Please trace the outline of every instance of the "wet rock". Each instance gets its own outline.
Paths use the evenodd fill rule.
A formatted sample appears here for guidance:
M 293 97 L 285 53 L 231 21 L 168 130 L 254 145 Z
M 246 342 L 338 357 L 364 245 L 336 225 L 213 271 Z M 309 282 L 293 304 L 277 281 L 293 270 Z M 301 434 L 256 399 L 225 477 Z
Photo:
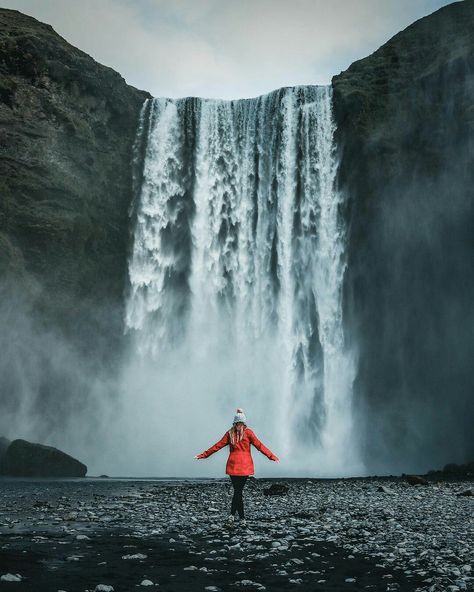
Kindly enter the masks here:
M 103 584 L 99 584 L 95 587 L 94 592 L 114 592 L 114 588 L 110 585 Z
M 417 485 L 429 485 L 429 483 L 425 478 L 418 475 L 406 475 L 405 479 L 407 483 L 414 486 Z
M 17 439 L 12 442 L 5 451 L 1 467 L 2 474 L 10 476 L 23 477 L 84 477 L 87 472 L 87 467 L 78 460 L 56 448 L 26 441 L 27 440 Z
M 458 497 L 473 497 L 474 495 L 474 489 L 470 488 L 458 493 L 457 494 Z
M 391 489 L 388 487 L 384 485 L 380 485 L 377 489 L 378 492 L 382 492 L 387 494 L 391 494 L 392 495 L 396 493 Z
M 287 485 L 281 484 L 273 484 L 268 488 L 263 490 L 264 495 L 267 496 L 279 496 L 288 494 L 289 489 Z
M 266 588 L 266 587 L 259 583 L 251 580 L 250 580 L 245 579 L 234 583 L 236 584 L 233 584 L 238 587 L 248 588 L 262 591 L 267 589 Z
M 11 582 L 21 582 L 22 578 L 23 577 L 19 574 L 14 574 L 8 573 L 1 576 L 0 577 L 0 581 Z
M 139 553 L 135 553 L 137 554 L 129 554 L 122 556 L 122 559 L 125 560 L 142 560 L 147 559 L 148 556 L 145 554 Z

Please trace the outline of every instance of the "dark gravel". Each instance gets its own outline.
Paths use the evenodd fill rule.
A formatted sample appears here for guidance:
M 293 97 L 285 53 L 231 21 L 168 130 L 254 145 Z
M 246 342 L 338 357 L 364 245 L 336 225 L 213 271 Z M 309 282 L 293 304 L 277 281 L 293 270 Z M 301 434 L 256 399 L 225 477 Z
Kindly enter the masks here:
M 232 490 L 227 480 L 186 481 L 118 480 L 0 480 L 0 577 L 19 574 L 19 581 L 0 581 L 0 590 L 82 592 L 113 588 L 115 592 L 140 588 L 167 591 L 295 590 L 394 591 L 411 590 L 450 591 L 474 589 L 471 567 L 474 563 L 473 498 L 455 496 L 472 485 L 467 482 L 433 483 L 428 486 L 410 486 L 399 479 L 321 480 L 286 480 L 289 490 L 286 496 L 264 496 L 263 491 L 271 484 L 270 480 L 252 480 L 246 489 L 247 525 L 224 526 Z

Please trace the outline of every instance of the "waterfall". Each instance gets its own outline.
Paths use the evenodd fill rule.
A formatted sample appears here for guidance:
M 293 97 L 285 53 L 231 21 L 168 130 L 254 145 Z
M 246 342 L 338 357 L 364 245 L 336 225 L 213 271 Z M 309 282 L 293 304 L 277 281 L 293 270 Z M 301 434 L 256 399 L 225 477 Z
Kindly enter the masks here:
M 331 87 L 308 86 L 282 89 L 258 98 L 235 101 L 188 99 L 150 99 L 142 109 L 135 148 L 135 185 L 139 179 L 133 213 L 133 246 L 129 264 L 130 282 L 125 321 L 139 363 L 157 369 L 155 398 L 166 397 L 179 409 L 172 417 L 180 423 L 190 406 L 215 410 L 213 417 L 223 421 L 222 428 L 208 425 L 211 430 L 224 431 L 235 406 L 244 406 L 259 433 L 273 438 L 282 459 L 292 460 L 289 469 L 314 474 L 348 474 L 358 470 L 351 416 L 351 390 L 354 372 L 351 352 L 345 347 L 342 312 L 342 287 L 345 265 L 346 231 L 341 213 L 343 196 L 336 188 L 337 167 Z M 177 401 L 175 382 L 185 384 L 186 388 Z

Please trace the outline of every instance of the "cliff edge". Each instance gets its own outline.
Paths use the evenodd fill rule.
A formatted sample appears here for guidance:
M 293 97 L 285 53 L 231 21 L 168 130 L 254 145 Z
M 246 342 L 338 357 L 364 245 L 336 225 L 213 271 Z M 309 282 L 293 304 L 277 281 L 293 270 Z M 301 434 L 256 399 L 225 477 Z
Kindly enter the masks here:
M 372 471 L 383 471 L 385 466 L 420 470 L 451 461 L 468 462 L 474 455 L 474 443 L 470 434 L 474 421 L 472 360 L 474 356 L 474 275 L 472 267 L 474 235 L 474 1 L 468 0 L 447 6 L 409 26 L 368 57 L 351 65 L 348 70 L 333 78 L 334 104 L 341 155 L 339 182 L 348 197 L 349 244 L 347 249 L 348 265 L 345 280 L 345 316 L 347 331 L 358 354 L 358 371 L 355 386 L 356 427 L 363 435 L 364 453 Z

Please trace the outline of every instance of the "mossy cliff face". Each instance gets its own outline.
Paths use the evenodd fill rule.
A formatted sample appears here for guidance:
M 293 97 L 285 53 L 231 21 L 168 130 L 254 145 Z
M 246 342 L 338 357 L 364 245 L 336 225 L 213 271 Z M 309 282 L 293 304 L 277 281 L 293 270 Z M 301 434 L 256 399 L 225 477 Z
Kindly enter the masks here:
M 341 153 L 340 184 L 349 197 L 347 216 L 350 227 L 347 273 L 345 279 L 345 316 L 348 334 L 359 354 L 354 404 L 357 418 L 356 425 L 363 438 L 364 452 L 372 471 L 383 470 L 384 466 L 406 468 L 429 468 L 454 458 L 466 461 L 474 456 L 472 433 L 474 418 L 473 392 L 474 276 L 473 270 L 474 210 L 474 1 L 455 3 L 409 26 L 369 57 L 358 62 L 333 79 L 335 109 Z
M 22 281 L 22 292 L 32 297 L 35 308 L 55 320 L 66 331 L 75 334 L 91 321 L 90 316 L 94 314 L 93 333 L 97 338 L 104 332 L 119 331 L 127 259 L 128 223 L 127 211 L 131 197 L 130 156 L 140 107 L 148 94 L 128 86 L 118 73 L 99 64 L 56 34 L 52 28 L 16 11 L 0 9 L 0 275 Z

